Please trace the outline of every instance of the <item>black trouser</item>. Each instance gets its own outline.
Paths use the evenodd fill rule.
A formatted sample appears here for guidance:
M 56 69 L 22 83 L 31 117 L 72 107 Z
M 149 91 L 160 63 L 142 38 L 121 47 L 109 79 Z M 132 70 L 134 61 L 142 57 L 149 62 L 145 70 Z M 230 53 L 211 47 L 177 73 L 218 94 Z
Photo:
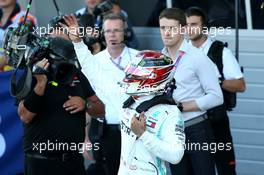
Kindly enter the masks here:
M 92 143 L 99 142 L 100 144 L 100 149 L 96 151 L 93 151 L 94 158 L 96 162 L 90 166 L 87 170 L 87 174 L 106 175 L 116 175 L 118 171 L 119 167 L 120 158 L 121 150 L 121 132 L 118 124 L 114 125 L 110 125 L 104 124 L 103 130 L 99 128 L 101 128 L 103 124 L 94 119 L 92 119 L 91 126 L 89 133 L 90 133 L 89 136 Z
M 103 155 L 105 160 L 107 172 L 107 175 L 117 175 L 119 167 L 121 150 L 121 132 L 119 128 L 119 125 L 106 125 L 104 129 L 104 133 L 101 140 L 102 152 Z
M 67 160 L 62 160 L 61 158 L 57 157 L 55 158 L 53 157 L 49 159 L 47 156 L 45 158 L 41 157 L 36 157 L 36 154 L 32 155 L 33 154 L 25 154 L 25 175 L 85 175 L 84 160 L 82 155 L 80 154 L 74 157 L 72 157 Z
M 212 130 L 210 124 L 208 120 L 205 120 L 201 122 L 185 128 L 186 142 L 186 147 L 183 158 L 182 159 L 180 163 L 175 165 L 170 164 L 172 175 L 214 175 L 215 173 L 214 164 L 215 166 L 214 159 L 214 155 L 208 149 L 198 150 L 199 148 L 195 146 L 192 146 L 192 143 L 198 144 L 202 145 L 206 144 L 204 143 L 209 144 L 213 142 L 213 135 Z
M 225 112 L 222 119 L 217 121 L 211 121 L 211 123 L 216 143 L 224 143 L 225 145 L 227 144 L 229 145 L 231 149 L 218 150 L 215 155 L 216 167 L 217 167 L 218 175 L 236 175 L 235 156 L 234 150 L 231 133 L 229 123 L 229 119 L 227 113 Z
M 95 163 L 90 164 L 90 165 L 86 171 L 86 174 L 89 175 L 94 175 L 92 174 L 101 175 L 106 175 L 106 168 L 103 157 L 102 150 L 102 145 L 101 140 L 103 133 L 104 122 L 100 122 L 96 119 L 92 118 L 91 120 L 91 124 L 89 130 L 89 138 L 92 144 L 99 144 L 99 149 L 97 150 L 92 149 L 93 155 L 93 157 L 95 161 Z

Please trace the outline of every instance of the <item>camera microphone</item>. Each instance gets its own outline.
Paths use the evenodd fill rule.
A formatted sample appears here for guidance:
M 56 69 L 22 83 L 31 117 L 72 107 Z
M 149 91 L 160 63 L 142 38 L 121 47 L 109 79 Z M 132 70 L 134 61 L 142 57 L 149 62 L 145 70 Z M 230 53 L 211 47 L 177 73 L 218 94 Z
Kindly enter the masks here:
M 58 16 L 62 16 L 62 13 L 61 13 L 57 4 L 56 0 L 53 0 L 54 5 L 56 9 Z
M 111 43 L 112 45 L 125 44 L 125 41 L 120 41 L 122 42 L 113 42 Z

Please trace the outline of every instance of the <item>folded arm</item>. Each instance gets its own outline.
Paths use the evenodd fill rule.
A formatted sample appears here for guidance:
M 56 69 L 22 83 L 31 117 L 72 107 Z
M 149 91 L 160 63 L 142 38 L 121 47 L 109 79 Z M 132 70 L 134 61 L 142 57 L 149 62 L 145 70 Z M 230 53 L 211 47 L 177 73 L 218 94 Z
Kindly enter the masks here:
M 184 152 L 185 137 L 184 130 L 183 121 L 179 118 L 174 117 L 176 116 L 172 116 L 168 118 L 167 118 L 163 125 L 160 128 L 160 136 L 159 133 L 155 135 L 154 134 L 147 131 L 144 132 L 139 139 L 142 140 L 143 143 L 148 150 L 154 155 L 160 158 L 161 159 L 173 164 L 177 164 L 182 159 Z

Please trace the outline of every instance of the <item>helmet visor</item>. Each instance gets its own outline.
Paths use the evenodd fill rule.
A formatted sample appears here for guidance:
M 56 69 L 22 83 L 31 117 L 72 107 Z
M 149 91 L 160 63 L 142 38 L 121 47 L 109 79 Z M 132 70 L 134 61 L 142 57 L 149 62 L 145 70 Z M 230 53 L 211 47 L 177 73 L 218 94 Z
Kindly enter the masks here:
M 128 75 L 136 77 L 147 77 L 151 75 L 152 73 L 152 71 L 142 67 L 138 66 L 134 66 L 133 64 L 129 64 L 125 69 L 126 76 L 127 75 Z
M 172 60 L 170 59 L 166 59 L 166 56 L 163 57 L 165 58 L 159 58 L 161 59 L 154 58 L 142 59 L 139 64 L 139 66 L 146 67 L 155 67 L 164 66 L 172 64 Z

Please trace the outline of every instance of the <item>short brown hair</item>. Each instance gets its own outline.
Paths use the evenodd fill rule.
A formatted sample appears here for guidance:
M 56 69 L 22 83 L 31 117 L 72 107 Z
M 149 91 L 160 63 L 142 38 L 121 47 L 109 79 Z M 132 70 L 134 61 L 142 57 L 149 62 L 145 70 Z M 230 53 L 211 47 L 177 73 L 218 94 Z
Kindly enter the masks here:
M 127 29 L 128 27 L 128 25 L 125 17 L 120 14 L 113 13 L 109 13 L 105 15 L 103 19 L 103 23 L 107 20 L 121 20 L 122 21 L 124 25 L 124 29 Z
M 184 11 L 180 10 L 182 9 L 176 8 L 169 8 L 165 9 L 161 12 L 159 16 L 159 21 L 162 17 L 163 18 L 171 19 L 179 21 L 179 24 L 183 26 L 187 25 L 186 24 L 186 17 Z
M 207 24 L 207 20 L 208 22 L 207 16 L 204 10 L 201 8 L 193 6 L 194 7 L 189 7 L 185 12 L 185 13 L 187 17 L 194 16 L 199 16 L 201 19 L 203 25 L 206 26 Z

